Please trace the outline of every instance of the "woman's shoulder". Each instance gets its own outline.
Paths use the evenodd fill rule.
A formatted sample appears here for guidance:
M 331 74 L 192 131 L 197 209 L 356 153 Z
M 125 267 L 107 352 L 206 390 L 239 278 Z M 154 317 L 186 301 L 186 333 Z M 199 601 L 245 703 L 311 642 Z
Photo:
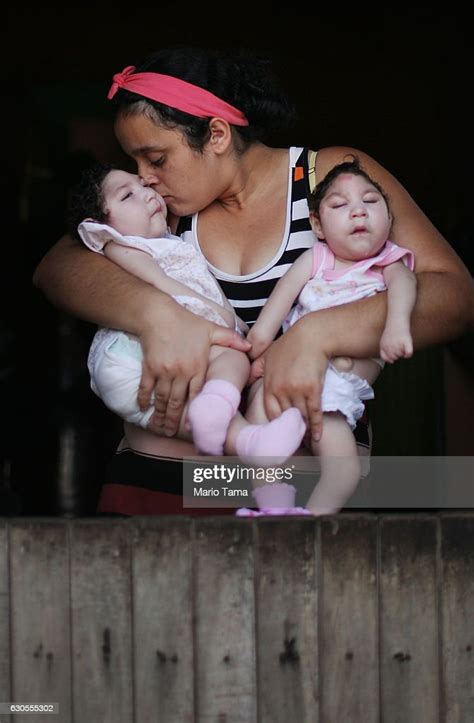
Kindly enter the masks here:
M 368 166 L 376 162 L 371 157 L 361 150 L 346 146 L 327 146 L 315 151 L 309 151 L 309 156 L 317 154 L 315 165 L 317 183 L 322 180 L 333 167 L 345 161 L 351 160 L 355 157 L 359 160 L 362 166 L 368 170 Z
M 408 197 L 405 190 L 393 175 L 382 165 L 374 158 L 364 151 L 353 147 L 345 146 L 329 146 L 320 149 L 317 154 L 316 173 L 316 182 L 319 183 L 333 167 L 341 163 L 357 159 L 361 166 L 369 176 L 380 184 L 390 198 L 392 192 L 396 195 L 400 192 Z
M 368 157 L 356 149 L 345 146 L 332 146 L 317 149 L 306 147 L 297 149 L 300 153 L 300 159 L 302 159 L 302 164 L 307 170 L 309 185 L 309 190 L 312 192 L 318 183 L 323 180 L 329 171 L 335 166 L 351 157 L 355 156 L 361 160 L 361 156 Z

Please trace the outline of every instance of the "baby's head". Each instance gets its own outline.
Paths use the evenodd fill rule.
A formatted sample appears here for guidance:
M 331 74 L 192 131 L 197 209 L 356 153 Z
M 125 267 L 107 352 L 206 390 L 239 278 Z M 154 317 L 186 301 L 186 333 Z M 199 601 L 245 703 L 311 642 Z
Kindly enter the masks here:
M 72 193 L 69 205 L 69 231 L 78 239 L 77 226 L 86 219 L 109 225 L 124 235 L 133 235 L 148 238 L 158 238 L 168 231 L 166 219 L 167 212 L 166 205 L 162 197 L 150 187 L 145 185 L 139 176 L 106 165 L 98 164 L 83 173 L 80 181 Z
M 321 241 L 325 241 L 338 258 L 355 261 L 375 255 L 387 241 L 392 222 L 392 217 L 387 196 L 378 183 L 374 181 L 360 165 L 359 160 L 355 157 L 352 161 L 344 162 L 334 167 L 317 186 L 309 198 L 310 221 L 313 231 Z

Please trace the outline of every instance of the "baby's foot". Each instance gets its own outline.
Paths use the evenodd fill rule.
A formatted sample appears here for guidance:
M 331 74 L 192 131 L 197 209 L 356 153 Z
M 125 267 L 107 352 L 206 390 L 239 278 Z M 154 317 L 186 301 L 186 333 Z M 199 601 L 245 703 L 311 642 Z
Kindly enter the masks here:
M 258 425 L 248 425 L 241 430 L 236 439 L 236 451 L 241 460 L 250 464 L 258 463 L 268 466 L 276 466 L 280 465 L 299 448 L 306 429 L 305 421 L 297 408 L 290 408 L 274 420 L 266 424 Z
M 222 455 L 229 425 L 236 413 L 239 405 L 241 395 L 236 386 L 225 380 L 211 380 L 206 383 L 201 391 L 189 405 L 187 417 L 190 424 L 195 445 L 200 453 L 217 456 Z
M 290 508 L 294 506 L 295 501 L 296 489 L 294 486 L 284 482 L 274 482 L 265 484 L 254 489 L 252 493 L 260 509 L 266 508 L 267 509 L 280 507 L 281 508 Z
M 288 508 L 264 508 L 260 510 L 254 510 L 247 508 L 239 508 L 234 515 L 241 517 L 250 517 L 273 516 L 314 516 L 311 512 L 305 508 L 301 507 L 290 507 Z
M 301 507 L 290 507 L 288 508 L 262 508 L 261 512 L 265 515 L 269 515 L 276 516 L 280 515 L 285 516 L 301 516 L 299 515 L 308 516 L 313 516 L 311 512 L 305 508 Z
M 242 517 L 257 517 L 262 515 L 262 512 L 259 510 L 255 510 L 248 508 L 240 508 L 235 511 L 235 516 Z
M 352 358 L 348 357 L 334 357 L 331 361 L 332 366 L 333 366 L 339 371 L 347 373 L 351 371 L 353 367 L 354 363 Z

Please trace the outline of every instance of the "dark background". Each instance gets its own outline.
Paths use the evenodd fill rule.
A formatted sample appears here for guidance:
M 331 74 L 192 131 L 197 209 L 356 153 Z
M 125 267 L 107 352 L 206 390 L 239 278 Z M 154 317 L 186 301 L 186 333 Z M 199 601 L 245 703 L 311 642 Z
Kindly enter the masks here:
M 472 45 L 467 15 L 451 4 L 444 13 L 423 7 L 386 6 L 368 10 L 325 9 L 309 16 L 262 6 L 255 17 L 239 6 L 203 6 L 200 14 L 188 15 L 168 5 L 152 8 L 10 8 L 4 13 L 1 86 L 4 126 L 2 150 L 3 260 L 1 275 L 1 395 L 4 427 L 1 439 L 0 514 L 92 515 L 108 459 L 120 437 L 120 425 L 90 391 L 86 366 L 87 350 L 95 328 L 55 310 L 31 284 L 31 275 L 40 258 L 64 231 L 64 211 L 68 190 L 89 159 L 125 161 L 114 139 L 106 95 L 113 73 L 137 62 L 161 45 L 199 45 L 217 47 L 247 47 L 272 57 L 283 87 L 298 108 L 299 120 L 291 133 L 273 138 L 273 145 L 307 145 L 316 149 L 329 145 L 347 145 L 363 149 L 390 170 L 404 185 L 469 266 L 473 270 L 472 190 L 470 153 L 472 130 L 468 109 L 472 92 Z M 376 399 L 372 406 L 375 455 L 472 454 L 472 337 L 452 345 L 419 352 L 412 360 L 387 368 L 376 386 Z

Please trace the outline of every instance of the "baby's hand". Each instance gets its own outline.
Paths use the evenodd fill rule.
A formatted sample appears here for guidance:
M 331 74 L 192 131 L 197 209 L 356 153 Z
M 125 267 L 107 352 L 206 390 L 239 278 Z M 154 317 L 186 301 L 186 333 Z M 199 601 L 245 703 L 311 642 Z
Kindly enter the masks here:
M 413 341 L 409 330 L 405 329 L 386 328 L 382 335 L 380 345 L 380 357 L 386 362 L 392 363 L 401 358 L 408 358 L 412 356 L 413 352 Z
M 261 356 L 269 347 L 273 340 L 261 334 L 257 328 L 253 327 L 248 334 L 246 338 L 252 345 L 251 349 L 249 350 L 248 354 L 250 358 L 254 360 Z

